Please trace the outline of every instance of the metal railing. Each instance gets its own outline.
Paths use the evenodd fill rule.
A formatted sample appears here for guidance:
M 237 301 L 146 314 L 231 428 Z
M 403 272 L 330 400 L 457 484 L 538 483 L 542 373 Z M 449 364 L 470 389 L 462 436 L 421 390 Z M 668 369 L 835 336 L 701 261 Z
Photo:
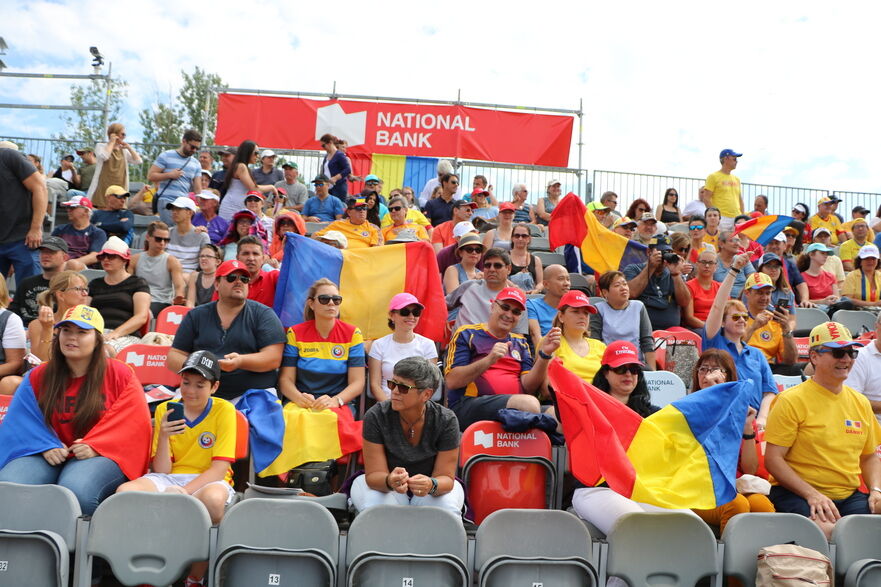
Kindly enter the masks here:
M 638 198 L 644 198 L 653 208 L 660 204 L 664 193 L 669 188 L 674 188 L 678 191 L 680 210 L 688 202 L 697 199 L 699 190 L 705 183 L 706 179 L 600 170 L 594 170 L 592 176 L 592 191 L 594 199 L 599 199 L 604 192 L 613 190 L 619 197 L 619 211 L 624 213 L 632 201 Z M 764 194 L 769 200 L 768 211 L 773 214 L 789 214 L 796 203 L 805 203 L 812 214 L 816 212 L 818 198 L 835 193 L 842 201 L 838 213 L 846 220 L 850 220 L 850 211 L 854 206 L 861 205 L 875 212 L 881 204 L 881 193 L 859 192 L 750 183 L 741 183 L 744 203 L 748 211 L 752 210 L 755 196 Z

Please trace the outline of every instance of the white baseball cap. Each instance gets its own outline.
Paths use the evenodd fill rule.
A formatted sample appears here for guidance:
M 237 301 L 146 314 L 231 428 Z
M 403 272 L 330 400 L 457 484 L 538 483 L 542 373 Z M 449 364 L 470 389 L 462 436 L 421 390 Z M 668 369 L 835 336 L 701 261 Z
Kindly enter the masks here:
M 266 149 L 262 151 L 261 155 L 261 159 L 265 157 L 275 157 L 276 153 L 272 150 L 268 149 Z
M 471 232 L 477 232 L 477 230 L 474 226 L 472 222 L 468 221 L 465 221 L 457 223 L 453 229 L 453 234 L 454 238 L 459 239 L 464 235 Z
M 177 208 L 187 209 L 195 212 L 197 211 L 197 207 L 194 201 L 188 197 L 184 196 L 179 196 L 173 201 L 167 204 L 166 205 L 166 209 Z

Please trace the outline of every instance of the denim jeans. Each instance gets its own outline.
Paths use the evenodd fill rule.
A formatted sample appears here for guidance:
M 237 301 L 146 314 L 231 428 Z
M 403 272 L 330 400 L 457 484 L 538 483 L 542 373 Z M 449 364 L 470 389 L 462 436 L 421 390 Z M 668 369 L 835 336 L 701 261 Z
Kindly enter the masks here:
M 25 278 L 36 274 L 41 271 L 39 263 L 38 252 L 30 250 L 25 244 L 24 239 L 22 241 L 0 244 L 0 274 L 7 276 L 10 266 L 14 266 L 15 270 L 16 283 L 20 283 Z
M 52 466 L 40 454 L 13 459 L 0 470 L 0 481 L 24 484 L 57 484 L 71 490 L 75 494 L 84 515 L 92 515 L 100 502 L 114 493 L 117 487 L 128 480 L 115 462 L 108 458 L 100 456 L 82 460 L 72 458 L 60 465 Z

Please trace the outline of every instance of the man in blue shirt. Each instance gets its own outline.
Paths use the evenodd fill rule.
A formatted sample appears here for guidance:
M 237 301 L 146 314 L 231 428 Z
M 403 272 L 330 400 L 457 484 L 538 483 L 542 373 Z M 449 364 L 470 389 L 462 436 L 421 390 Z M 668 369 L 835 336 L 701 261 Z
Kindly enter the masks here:
M 134 216 L 132 212 L 125 208 L 126 200 L 131 194 L 119 185 L 110 185 L 105 192 L 106 207 L 92 212 L 91 223 L 100 228 L 106 233 L 107 237 L 116 236 L 124 241 L 127 245 L 131 245 L 134 235 Z
M 428 201 L 425 206 L 425 215 L 431 222 L 432 226 L 437 226 L 442 223 L 452 219 L 452 210 L 454 203 L 453 198 L 459 188 L 459 177 L 455 174 L 445 174 L 441 179 L 441 184 L 442 192 L 439 197 Z
M 197 193 L 201 192 L 201 166 L 193 155 L 199 151 L 202 141 L 201 133 L 193 129 L 188 129 L 183 134 L 181 146 L 176 150 L 165 151 L 156 158 L 148 173 L 148 182 L 159 183 L 157 194 L 154 200 L 161 220 L 170 226 L 175 224 L 166 205 L 180 197 L 185 197 L 191 192 Z
M 341 200 L 330 196 L 329 190 L 332 184 L 331 180 L 325 174 L 320 174 L 312 182 L 315 187 L 316 196 L 309 199 L 304 206 L 302 214 L 306 222 L 331 222 L 342 218 L 345 213 L 345 207 Z
M 544 268 L 543 277 L 543 284 L 546 294 L 541 298 L 534 298 L 528 299 L 526 305 L 528 316 L 529 334 L 535 349 L 541 339 L 550 329 L 562 296 L 570 290 L 571 284 L 569 273 L 567 269 L 561 265 L 553 264 Z
M 691 295 L 681 274 L 682 264 L 680 259 L 665 261 L 662 255 L 673 252 L 667 235 L 656 235 L 649 243 L 648 259 L 646 263 L 628 265 L 623 272 L 630 288 L 630 299 L 639 299 L 646 307 L 654 331 L 680 325 L 682 308 L 686 306 L 691 299 Z

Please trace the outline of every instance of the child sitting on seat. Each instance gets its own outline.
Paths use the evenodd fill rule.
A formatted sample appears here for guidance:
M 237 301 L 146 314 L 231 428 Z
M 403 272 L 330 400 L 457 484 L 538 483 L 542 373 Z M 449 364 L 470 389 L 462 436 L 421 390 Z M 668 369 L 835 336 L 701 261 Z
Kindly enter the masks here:
M 152 446 L 152 472 L 140 478 L 121 485 L 117 491 L 138 491 L 176 493 L 194 496 L 206 506 L 213 524 L 219 524 L 227 505 L 236 497 L 232 485 L 231 463 L 235 461 L 236 433 L 236 411 L 232 404 L 220 398 L 211 398 L 218 388 L 221 373 L 217 358 L 210 351 L 197 351 L 189 355 L 179 372 L 182 376 L 180 390 L 182 398 L 182 418 L 168 419 L 172 414 L 174 401 L 159 405 L 156 410 Z M 202 584 L 208 561 L 193 564 L 185 583 L 187 587 Z

